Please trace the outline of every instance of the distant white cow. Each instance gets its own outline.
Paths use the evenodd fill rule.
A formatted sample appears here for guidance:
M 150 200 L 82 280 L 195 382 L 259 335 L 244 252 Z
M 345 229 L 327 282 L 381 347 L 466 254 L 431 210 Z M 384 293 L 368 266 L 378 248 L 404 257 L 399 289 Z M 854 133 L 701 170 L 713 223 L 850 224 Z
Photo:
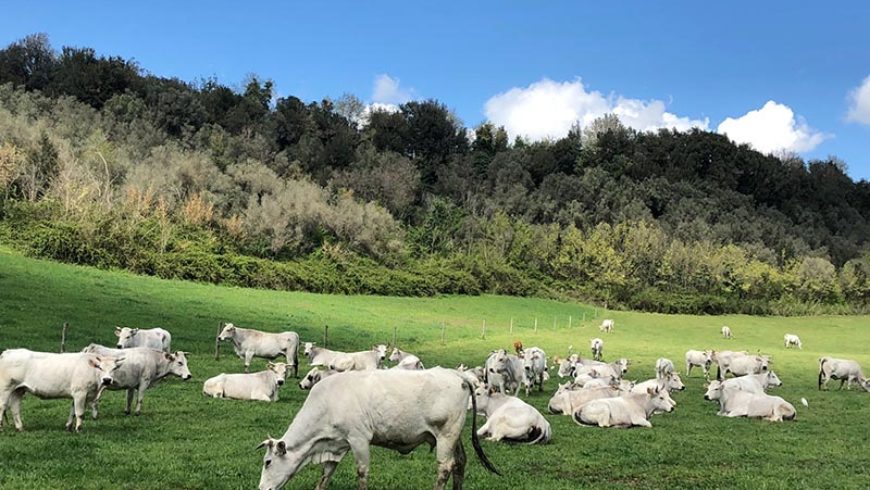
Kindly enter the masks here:
M 203 394 L 215 398 L 222 398 L 240 400 L 248 400 L 274 402 L 278 400 L 278 388 L 284 384 L 287 372 L 287 365 L 283 363 L 273 363 L 269 362 L 266 370 L 254 373 L 234 374 L 223 374 L 207 379 L 203 386 Z
M 762 418 L 771 421 L 780 422 L 784 420 L 793 420 L 796 415 L 795 407 L 781 397 L 749 392 L 734 388 L 727 388 L 721 384 L 715 388 L 710 390 L 705 395 L 705 400 L 718 400 L 720 404 L 720 409 L 717 415 L 728 417 L 739 417 Z
M 89 344 L 82 352 L 108 357 L 124 358 L 124 362 L 114 373 L 111 385 L 101 387 L 97 396 L 92 405 L 92 412 L 94 419 L 98 417 L 99 403 L 105 390 L 126 390 L 126 397 L 125 414 L 129 415 L 131 411 L 132 400 L 138 391 L 135 414 L 140 416 L 145 391 L 169 375 L 174 375 L 188 381 L 192 376 L 187 363 L 186 353 L 179 351 L 173 354 L 154 349 L 141 347 L 125 349 L 114 349 L 95 344 Z
M 841 381 L 840 390 L 846 382 L 847 389 L 851 389 L 852 383 L 856 382 L 867 391 L 870 391 L 870 381 L 864 375 L 858 362 L 852 360 L 840 359 L 828 357 L 823 357 L 819 359 L 819 368 L 818 385 L 819 389 L 826 388 L 829 380 L 833 379 Z
M 559 378 L 574 377 L 574 371 L 578 361 L 580 357 L 576 354 L 571 354 L 568 358 L 564 359 L 554 358 L 554 364 L 558 365 L 558 369 L 557 373 Z
M 478 431 L 478 436 L 497 442 L 503 440 L 514 442 L 525 442 L 531 444 L 549 442 L 551 435 L 550 425 L 546 420 L 535 408 L 516 397 L 497 393 L 491 393 L 484 387 L 478 387 L 476 391 L 478 413 L 484 414 L 487 418 L 486 422 Z
M 299 387 L 304 390 L 309 390 L 316 384 L 323 379 L 337 373 L 336 371 L 319 369 L 319 367 L 314 367 L 305 375 L 299 383 Z
M 389 358 L 390 362 L 395 362 L 398 364 L 393 368 L 416 370 L 425 369 L 422 362 L 417 356 L 404 351 L 402 351 L 397 348 L 394 347 Z
M 591 401 L 580 406 L 573 414 L 574 421 L 581 425 L 605 427 L 625 427 L 639 426 L 648 428 L 652 426 L 649 419 L 653 413 L 662 412 L 671 412 L 674 407 L 674 402 L 665 391 L 651 389 L 642 394 L 633 393 L 614 398 L 605 398 Z
M 664 380 L 674 373 L 675 370 L 673 362 L 669 359 L 665 358 L 658 358 L 655 365 L 656 374 L 656 378 L 660 380 Z
M 704 351 L 692 350 L 688 350 L 685 355 L 686 369 L 686 376 L 689 378 L 692 367 L 699 366 L 697 367 L 702 367 L 705 378 L 709 378 L 709 370 L 713 360 L 713 355 L 714 351 L 708 350 Z
M 522 360 L 523 370 L 523 375 L 521 383 L 525 390 L 527 397 L 533 385 L 538 384 L 539 391 L 543 391 L 543 382 L 548 378 L 547 371 L 547 360 L 546 353 L 541 349 L 537 347 L 532 347 L 524 351 Z
M 273 360 L 283 355 L 286 360 L 286 364 L 292 367 L 294 377 L 298 377 L 298 362 L 299 336 L 296 332 L 288 331 L 277 333 L 272 333 L 251 329 L 237 327 L 231 323 L 226 323 L 218 337 L 219 341 L 231 340 L 236 356 L 244 360 L 245 372 L 248 372 L 253 358 L 258 357 Z
M 599 327 L 600 332 L 610 333 L 613 331 L 615 324 L 614 320 L 610 319 L 604 319 Z
M 784 344 L 785 348 L 793 347 L 797 347 L 802 351 L 802 344 L 800 339 L 797 335 L 793 334 L 784 334 Z
M 522 360 L 515 355 L 507 353 L 504 349 L 500 349 L 491 353 L 487 359 L 485 364 L 486 372 L 486 382 L 488 387 L 492 390 L 497 390 L 503 394 L 510 392 L 515 394 L 521 382 L 523 375 L 523 367 Z
M 723 338 L 727 339 L 731 339 L 733 338 L 731 329 L 727 326 L 722 326 L 721 331 Z
M 9 349 L 0 354 L 0 429 L 3 424 L 7 407 L 11 410 L 16 430 L 23 431 L 23 424 L 21 418 L 21 401 L 26 393 L 31 393 L 40 398 L 46 399 L 69 398 L 73 401 L 66 427 L 66 430 L 81 431 L 83 417 L 87 404 L 96 398 L 101 386 L 112 384 L 114 372 L 123 364 L 123 359 L 114 357 L 101 357 L 94 354 L 82 353 L 71 353 L 57 354 L 31 351 L 26 349 Z
M 387 356 L 387 346 L 384 344 L 375 345 L 371 350 L 358 352 L 344 353 L 340 354 L 334 357 L 328 368 L 341 372 L 348 371 L 358 371 L 378 369 L 381 367 Z
M 317 489 L 326 489 L 333 474 L 342 458 L 350 451 L 354 456 L 359 489 L 366 489 L 370 463 L 370 444 L 390 448 L 406 454 L 422 444 L 427 444 L 434 449 L 438 463 L 435 490 L 442 490 L 452 475 L 454 489 L 462 489 L 466 458 L 460 439 L 466 418 L 468 401 L 472 396 L 472 445 L 480 460 L 489 471 L 498 473 L 484 454 L 479 442 L 476 423 L 476 399 L 474 389 L 464 376 L 456 371 L 436 367 L 425 370 L 373 370 L 344 373 L 327 378 L 315 385 L 285 433 L 280 439 L 267 438 L 260 446 L 266 448 L 259 486 L 259 490 L 279 490 L 307 464 L 323 464 L 323 473 L 317 485 Z
M 594 360 L 598 361 L 602 361 L 603 347 L 604 343 L 602 339 L 598 338 L 593 338 L 590 342 L 590 347 L 592 354 Z
M 122 349 L 138 347 L 145 347 L 160 350 L 166 352 L 170 352 L 171 348 L 171 334 L 166 330 L 161 328 L 143 329 L 116 326 L 114 334 L 118 337 L 117 348 Z

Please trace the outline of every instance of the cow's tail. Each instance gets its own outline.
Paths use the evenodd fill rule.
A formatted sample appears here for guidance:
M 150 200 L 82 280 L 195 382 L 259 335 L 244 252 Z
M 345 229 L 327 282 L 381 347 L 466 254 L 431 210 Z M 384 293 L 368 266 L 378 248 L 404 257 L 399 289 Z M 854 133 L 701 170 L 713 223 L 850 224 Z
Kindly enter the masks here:
M 827 359 L 823 357 L 824 358 L 820 358 L 819 370 L 818 377 L 818 388 L 820 391 L 822 386 L 823 380 L 823 367 Z
M 295 347 L 292 354 L 292 358 L 294 373 L 294 378 L 298 379 L 299 359 L 298 351 L 299 351 L 299 340 L 297 335 L 296 349 Z
M 551 435 L 551 430 L 549 424 L 545 424 L 540 427 L 533 427 L 531 431 L 530 431 L 528 444 L 546 443 L 550 441 Z
M 475 390 L 474 386 L 469 382 L 463 378 L 463 385 L 470 391 L 472 406 L 472 430 L 471 428 L 472 445 L 482 465 L 489 471 L 497 475 L 501 476 L 501 473 L 498 471 L 485 454 L 481 446 L 477 432 L 477 425 L 476 421 L 477 413 L 477 408 Z

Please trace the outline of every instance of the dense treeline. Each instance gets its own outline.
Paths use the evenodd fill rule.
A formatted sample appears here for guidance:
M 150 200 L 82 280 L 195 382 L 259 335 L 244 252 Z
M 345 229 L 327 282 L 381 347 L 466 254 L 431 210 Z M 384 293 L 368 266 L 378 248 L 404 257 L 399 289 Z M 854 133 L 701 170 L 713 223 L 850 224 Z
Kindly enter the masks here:
M 130 60 L 101 56 L 86 48 L 53 49 L 44 35 L 33 35 L 0 50 L 0 236 L 35 255 L 156 275 L 265 287 L 341 292 L 415 295 L 445 293 L 567 294 L 650 310 L 698 312 L 753 312 L 846 311 L 863 308 L 870 298 L 870 255 L 865 254 L 870 228 L 870 184 L 852 181 L 837 158 L 806 162 L 794 155 L 767 156 L 708 131 L 636 133 L 610 115 L 555 141 L 510 140 L 504 130 L 487 123 L 468 131 L 440 101 L 412 101 L 391 110 L 372 110 L 352 95 L 308 104 L 295 97 L 274 98 L 272 82 L 252 77 L 238 90 L 209 79 L 194 84 L 150 75 Z

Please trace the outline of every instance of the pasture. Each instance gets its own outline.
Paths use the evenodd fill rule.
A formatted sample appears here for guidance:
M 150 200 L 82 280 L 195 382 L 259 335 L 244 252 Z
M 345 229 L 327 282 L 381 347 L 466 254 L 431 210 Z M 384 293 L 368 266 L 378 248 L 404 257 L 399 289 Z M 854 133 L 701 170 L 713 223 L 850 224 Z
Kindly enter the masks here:
M 480 365 L 491 348 L 508 348 L 518 338 L 528 347 L 539 345 L 550 355 L 565 355 L 568 344 L 587 357 L 590 337 L 603 337 L 605 360 L 623 356 L 633 360 L 627 379 L 650 379 L 656 357 L 670 357 L 684 374 L 683 354 L 688 348 L 743 349 L 771 354 L 784 386 L 770 392 L 790 400 L 798 409 L 797 421 L 779 424 L 715 416 L 717 406 L 704 400 L 700 370 L 685 380 L 688 389 L 675 395 L 675 413 L 653 416 L 653 429 L 610 430 L 577 426 L 569 417 L 549 415 L 545 408 L 558 380 L 554 372 L 543 393 L 534 392 L 530 400 L 552 423 L 553 441 L 545 446 L 482 443 L 485 451 L 504 476 L 489 475 L 470 452 L 465 488 L 558 489 L 595 488 L 867 488 L 870 483 L 870 394 L 858 390 L 819 392 L 816 388 L 818 358 L 823 354 L 856 359 L 870 371 L 870 329 L 867 317 L 776 318 L 740 316 L 708 317 L 606 312 L 617 323 L 613 334 L 600 334 L 597 327 L 605 313 L 588 306 L 545 300 L 489 296 L 475 297 L 406 298 L 337 296 L 239 289 L 164 280 L 27 259 L 0 248 L 0 350 L 13 347 L 58 351 L 62 322 L 70 322 L 67 351 L 79 350 L 90 342 L 114 344 L 113 325 L 167 328 L 173 335 L 173 350 L 188 350 L 192 381 L 170 378 L 147 392 L 141 417 L 124 416 L 122 391 L 104 394 L 99 421 L 87 418 L 81 435 L 62 430 L 70 407 L 67 400 L 44 401 L 28 395 L 23 402 L 24 433 L 5 428 L 0 433 L 0 488 L 246 489 L 257 485 L 263 453 L 253 449 L 268 434 L 280 438 L 306 396 L 291 378 L 280 391 L 280 401 L 273 404 L 219 400 L 202 397 L 202 381 L 220 372 L 242 372 L 242 363 L 225 344 L 219 361 L 213 359 L 214 339 L 219 321 L 271 331 L 293 329 L 305 340 L 322 342 L 324 325 L 329 325 L 329 348 L 359 350 L 390 341 L 397 325 L 399 347 L 419 355 L 427 366 Z M 422 447 L 407 456 L 374 447 L 369 482 L 371 488 L 400 490 L 430 488 L 435 476 L 435 457 Z M 340 465 L 331 489 L 357 488 L 350 455 Z M 321 469 L 309 466 L 288 484 L 287 488 L 313 488 Z M 804 350 L 784 350 L 782 341 L 785 332 L 799 334 Z M 734 340 L 724 340 L 719 333 L 722 325 L 732 326 Z M 470 416 L 462 439 L 470 451 Z M 261 370 L 266 361 L 257 359 L 251 370 Z M 482 321 L 487 321 L 487 339 L 481 339 Z M 441 322 L 446 325 L 445 343 L 441 342 Z M 799 403 L 802 396 L 809 400 L 809 410 Z M 300 376 L 308 369 L 301 357 Z M 509 331 L 510 317 L 515 323 L 513 335 Z

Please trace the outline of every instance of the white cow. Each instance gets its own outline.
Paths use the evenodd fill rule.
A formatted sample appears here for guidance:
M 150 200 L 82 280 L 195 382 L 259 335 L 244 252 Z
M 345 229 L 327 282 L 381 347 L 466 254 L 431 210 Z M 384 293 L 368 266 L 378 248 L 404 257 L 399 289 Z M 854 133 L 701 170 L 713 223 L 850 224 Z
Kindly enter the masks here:
M 470 368 L 464 364 L 460 364 L 456 369 L 460 372 L 464 373 L 471 376 L 475 381 L 475 385 L 486 384 L 486 369 L 482 366 L 477 366 L 473 368 Z
M 187 363 L 186 353 L 179 351 L 173 354 L 154 349 L 142 347 L 125 349 L 114 349 L 96 344 L 90 344 L 81 352 L 95 354 L 99 356 L 124 358 L 124 363 L 114 372 L 112 385 L 102 387 L 92 405 L 92 411 L 94 419 L 98 416 L 99 402 L 105 390 L 126 390 L 126 397 L 125 414 L 130 415 L 133 397 L 138 393 L 135 412 L 137 416 L 141 414 L 142 404 L 146 390 L 153 386 L 162 379 L 170 375 L 178 376 L 184 380 L 189 380 L 192 376 Z
M 579 360 L 574 370 L 575 375 L 575 379 L 587 373 L 593 377 L 612 377 L 618 380 L 622 378 L 627 372 L 631 362 L 625 358 L 621 358 L 613 362 L 605 363 L 600 361 L 588 360 Z
M 523 375 L 523 367 L 522 360 L 513 354 L 508 354 L 505 350 L 501 349 L 493 352 L 487 359 L 485 364 L 486 370 L 486 382 L 488 387 L 492 390 L 496 389 L 503 394 L 510 392 L 515 393 L 521 383 Z
M 478 413 L 487 416 L 487 421 L 478 431 L 478 436 L 497 442 L 503 440 L 511 442 L 524 442 L 529 444 L 544 443 L 549 442 L 551 435 L 550 425 L 546 420 L 535 408 L 516 397 L 492 392 L 481 386 L 476 391 Z
M 726 374 L 730 373 L 734 376 L 742 376 L 750 374 L 759 374 L 768 370 L 770 359 L 768 356 L 756 355 L 739 355 L 728 360 L 719 362 L 720 369 L 717 373 L 717 379 L 722 379 Z
M 688 350 L 685 355 L 686 369 L 686 376 L 689 378 L 692 367 L 698 366 L 703 368 L 704 378 L 709 378 L 709 370 L 713 360 L 714 351 L 708 350 L 704 351 L 694 350 Z
M 802 351 L 802 344 L 800 339 L 797 335 L 793 334 L 784 334 L 784 345 L 786 349 L 793 346 L 797 347 Z
M 398 364 L 393 368 L 417 370 L 425 369 L 423 364 L 418 356 L 409 353 L 398 349 L 399 348 L 393 348 L 389 360 Z
M 171 348 L 171 334 L 166 330 L 161 328 L 143 329 L 116 326 L 114 334 L 118 337 L 117 348 L 122 349 L 138 347 L 145 347 L 160 350 L 166 352 L 170 352 Z
M 675 370 L 673 362 L 669 359 L 665 358 L 658 358 L 655 365 L 656 375 L 657 379 L 662 380 L 667 378 L 674 373 Z
M 304 342 L 304 355 L 309 358 L 309 364 L 312 366 L 324 366 L 328 367 L 333 361 L 335 358 L 347 354 L 344 352 L 331 350 L 326 348 L 316 346 L 316 342 Z
M 438 465 L 435 489 L 442 490 L 452 474 L 454 489 L 462 489 L 466 458 L 460 438 L 465 421 L 470 395 L 472 399 L 472 444 L 479 459 L 488 470 L 498 473 L 483 453 L 477 434 L 476 399 L 472 385 L 457 371 L 437 367 L 425 370 L 375 370 L 347 372 L 327 378 L 315 385 L 286 432 L 280 439 L 267 438 L 260 446 L 266 448 L 259 486 L 259 490 L 279 490 L 303 467 L 311 463 L 323 464 L 323 473 L 317 485 L 318 490 L 326 489 L 337 465 L 349 450 L 355 458 L 359 489 L 366 490 L 370 463 L 370 444 L 397 450 L 405 455 L 424 442 L 434 448 Z
M 612 427 L 621 427 L 625 428 L 635 426 L 652 427 L 649 418 L 653 413 L 662 412 L 671 412 L 674 407 L 674 402 L 665 391 L 651 389 L 642 394 L 633 393 L 614 398 L 605 398 L 591 401 L 580 406 L 573 414 L 574 421 L 581 425 L 587 426 Z
M 277 333 L 272 333 L 251 329 L 237 327 L 231 323 L 226 323 L 218 337 L 219 341 L 231 340 L 236 355 L 244 361 L 245 372 L 249 371 L 252 358 L 257 357 L 273 360 L 281 356 L 285 357 L 287 365 L 292 367 L 294 377 L 298 377 L 298 351 L 300 343 L 299 336 L 296 332 L 288 331 Z
M 215 398 L 272 402 L 278 401 L 278 389 L 284 384 L 288 366 L 284 363 L 273 363 L 269 362 L 266 370 L 254 373 L 234 374 L 223 374 L 207 379 L 203 386 L 203 394 Z
M 574 371 L 577 364 L 579 360 L 579 356 L 576 354 L 571 354 L 568 358 L 564 359 L 554 358 L 554 364 L 559 365 L 557 373 L 560 378 L 575 377 Z
M 856 382 L 867 391 L 870 391 L 870 381 L 865 377 L 859 364 L 853 360 L 840 359 L 828 357 L 820 358 L 818 382 L 819 389 L 826 388 L 829 380 L 834 379 L 841 380 L 840 389 L 842 389 L 844 383 L 847 383 L 847 389 L 851 389 L 852 383 Z
M 771 421 L 780 422 L 784 420 L 793 420 L 796 415 L 795 407 L 781 397 L 749 392 L 734 388 L 727 388 L 721 384 L 715 388 L 710 390 L 705 395 L 705 400 L 718 400 L 720 404 L 720 409 L 717 415 L 729 417 L 739 417 L 762 418 Z
M 66 428 L 78 432 L 82 429 L 82 420 L 87 404 L 96 398 L 101 386 L 112 384 L 114 371 L 123 364 L 123 358 L 101 357 L 94 354 L 80 353 L 70 353 L 60 354 L 37 352 L 24 349 L 9 349 L 0 354 L 0 429 L 2 427 L 7 407 L 11 410 L 15 427 L 20 431 L 24 430 L 20 412 L 21 400 L 27 392 L 44 399 L 69 398 L 73 400 Z
M 594 360 L 601 361 L 602 357 L 604 343 L 602 339 L 598 338 L 593 338 L 590 342 L 590 347 Z
M 387 356 L 387 346 L 383 344 L 375 345 L 371 350 L 356 352 L 339 354 L 333 358 L 332 362 L 328 365 L 330 369 L 341 372 L 354 370 L 358 371 L 378 369 L 381 367 Z
M 773 371 L 768 371 L 764 373 L 751 375 L 734 378 L 730 378 L 723 381 L 715 380 L 710 383 L 707 387 L 707 394 L 711 395 L 720 385 L 727 389 L 736 389 L 753 393 L 765 393 L 768 388 L 782 386 L 782 382 Z
M 615 324 L 614 320 L 610 319 L 604 319 L 599 327 L 599 330 L 602 332 L 610 333 L 613 331 Z
M 541 349 L 537 347 L 532 347 L 524 351 L 522 360 L 523 370 L 523 375 L 521 383 L 525 390 L 527 397 L 530 390 L 534 384 L 538 385 L 539 391 L 543 391 L 543 382 L 548 379 L 547 368 L 547 357 L 545 352 Z
M 727 326 L 723 326 L 721 329 L 721 333 L 724 339 L 732 339 L 733 337 L 731 329 Z
M 326 377 L 337 374 L 337 371 L 320 369 L 319 367 L 314 367 L 307 373 L 299 383 L 300 389 L 309 390 L 316 384 Z
M 616 397 L 625 392 L 617 388 L 611 386 L 577 389 L 570 383 L 561 384 L 553 397 L 548 401 L 548 410 L 554 414 L 572 415 L 579 407 L 586 403 L 596 399 Z
M 670 393 L 674 391 L 681 391 L 685 389 L 685 387 L 678 373 L 671 373 L 668 377 L 652 379 L 636 384 L 631 388 L 631 392 L 636 393 L 643 393 L 652 388 L 657 388 L 663 391 Z

